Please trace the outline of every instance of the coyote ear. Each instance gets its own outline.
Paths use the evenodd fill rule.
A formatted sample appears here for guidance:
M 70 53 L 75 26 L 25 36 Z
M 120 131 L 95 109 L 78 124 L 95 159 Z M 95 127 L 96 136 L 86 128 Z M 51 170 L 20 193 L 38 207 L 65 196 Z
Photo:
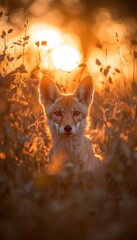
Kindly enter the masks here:
M 55 84 L 50 77 L 45 75 L 41 80 L 40 83 L 39 87 L 40 97 L 40 101 L 45 107 L 48 103 L 49 105 L 54 103 L 56 99 L 60 97 L 61 96 L 60 93 Z
M 94 90 L 93 85 L 93 81 L 91 77 L 92 76 L 86 76 L 80 83 L 74 92 L 73 95 L 75 97 L 83 104 L 85 104 L 89 106 L 92 103 Z

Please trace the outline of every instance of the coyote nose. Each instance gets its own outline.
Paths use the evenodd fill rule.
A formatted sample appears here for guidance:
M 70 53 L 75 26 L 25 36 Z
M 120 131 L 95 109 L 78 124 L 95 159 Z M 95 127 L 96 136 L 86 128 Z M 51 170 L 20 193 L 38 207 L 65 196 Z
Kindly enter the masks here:
M 66 125 L 64 128 L 64 129 L 66 133 L 70 133 L 72 129 L 71 125 Z

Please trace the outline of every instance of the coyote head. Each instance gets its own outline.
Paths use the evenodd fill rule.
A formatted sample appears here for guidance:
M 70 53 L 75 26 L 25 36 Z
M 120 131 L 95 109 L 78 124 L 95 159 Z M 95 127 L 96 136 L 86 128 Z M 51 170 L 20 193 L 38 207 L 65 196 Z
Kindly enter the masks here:
M 68 137 L 76 135 L 78 133 L 82 133 L 83 129 L 84 131 L 86 121 L 86 117 L 88 113 L 88 108 L 91 103 L 93 99 L 93 82 L 91 77 L 90 76 L 86 76 L 80 83 L 76 89 L 73 93 L 74 94 L 61 94 L 55 84 L 50 77 L 46 76 L 45 76 L 41 79 L 39 88 L 40 94 L 40 101 L 43 107 L 47 117 L 51 132 L 59 134 L 65 137 Z

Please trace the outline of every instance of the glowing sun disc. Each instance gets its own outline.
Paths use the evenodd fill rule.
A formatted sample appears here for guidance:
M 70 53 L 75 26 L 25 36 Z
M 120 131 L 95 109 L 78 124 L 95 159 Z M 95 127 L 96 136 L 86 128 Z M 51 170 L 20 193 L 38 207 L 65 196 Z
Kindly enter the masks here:
M 53 61 L 56 68 L 59 69 L 66 71 L 70 71 L 77 67 L 78 64 L 80 60 L 80 55 L 77 49 L 74 48 L 67 45 L 62 45 L 64 46 L 61 46 L 52 51 L 51 56 Z

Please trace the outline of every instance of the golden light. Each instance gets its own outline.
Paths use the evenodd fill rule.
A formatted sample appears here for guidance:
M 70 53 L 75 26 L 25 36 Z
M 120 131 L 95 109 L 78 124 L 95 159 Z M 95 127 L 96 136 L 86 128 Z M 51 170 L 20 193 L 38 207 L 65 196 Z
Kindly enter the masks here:
M 52 69 L 55 68 L 60 69 L 64 71 L 70 71 L 76 68 L 80 62 L 81 57 L 79 52 L 78 49 L 78 45 L 80 49 L 80 47 L 79 38 L 74 35 L 70 34 L 62 33 L 58 29 L 44 23 L 35 23 L 30 26 L 29 31 L 29 35 L 31 36 L 30 40 L 32 45 L 36 48 L 36 47 L 35 43 L 39 41 L 41 43 L 43 41 L 47 41 L 47 45 L 42 45 L 40 44 L 40 48 L 42 59 L 41 67 L 46 68 Z
M 51 56 L 53 60 L 54 64 L 57 69 L 60 69 L 66 71 L 70 71 L 77 67 L 80 62 L 80 54 L 77 49 L 74 48 L 69 46 L 70 45 L 63 45 L 59 47 L 52 51 Z
M 43 23 L 39 23 L 35 24 L 32 24 L 29 30 L 29 35 L 30 33 L 32 43 L 34 43 L 38 41 L 42 42 L 43 41 L 47 41 L 47 44 L 49 48 L 54 48 L 58 46 L 61 42 L 61 35 L 59 31 L 55 28 Z

